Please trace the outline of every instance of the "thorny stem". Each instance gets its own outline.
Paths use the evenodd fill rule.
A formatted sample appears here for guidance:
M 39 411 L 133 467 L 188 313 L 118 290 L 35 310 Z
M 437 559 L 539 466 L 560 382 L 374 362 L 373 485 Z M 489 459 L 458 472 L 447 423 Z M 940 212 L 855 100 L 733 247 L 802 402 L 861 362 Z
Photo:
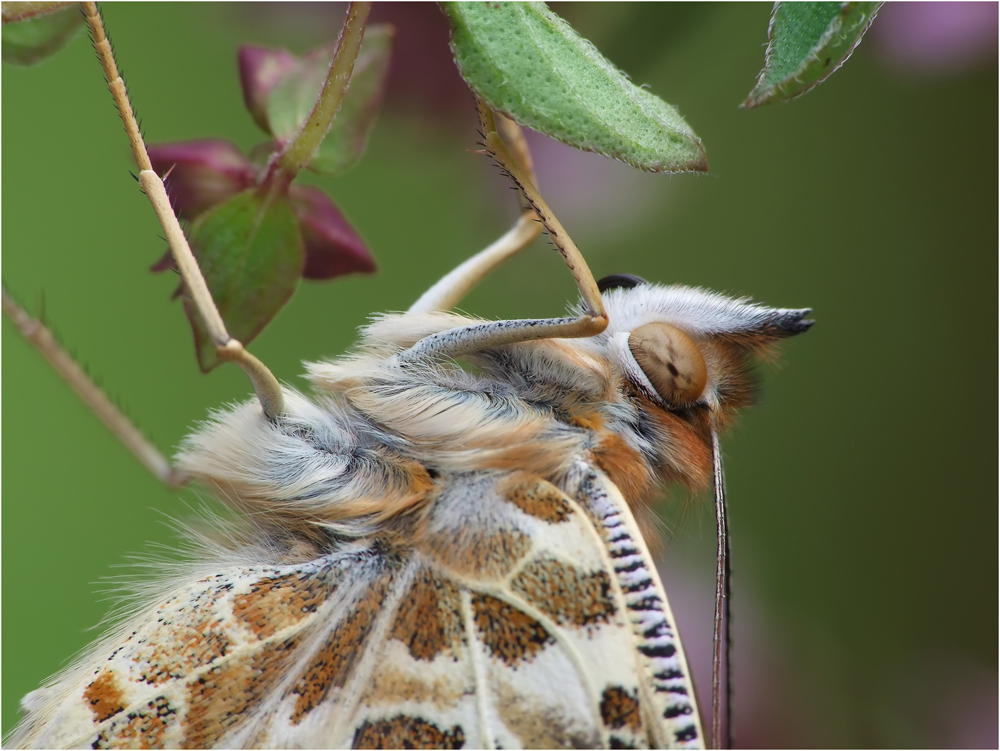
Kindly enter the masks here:
M 265 414 L 272 420 L 283 412 L 283 398 L 280 384 L 270 371 L 239 342 L 229 335 L 171 205 L 162 179 L 154 172 L 122 78 L 119 73 L 101 17 L 94 2 L 83 2 L 83 13 L 92 35 L 95 49 L 102 66 L 112 95 L 128 136 L 135 160 L 140 170 L 139 181 L 159 220 L 187 292 L 191 297 L 221 358 L 232 361 L 241 367 L 251 381 Z
M 59 344 L 46 326 L 23 310 L 4 288 L 2 292 L 2 310 L 18 328 L 24 337 L 49 363 L 79 397 L 98 417 L 111 433 L 117 437 L 148 470 L 170 487 L 180 487 L 189 479 L 172 466 L 159 451 L 130 421 Z
M 277 171 L 288 182 L 308 165 L 329 131 L 346 93 L 361 46 L 372 2 L 350 2 L 347 15 L 326 80 L 310 114 L 297 133 L 287 142 L 282 151 L 267 171 L 265 182 Z

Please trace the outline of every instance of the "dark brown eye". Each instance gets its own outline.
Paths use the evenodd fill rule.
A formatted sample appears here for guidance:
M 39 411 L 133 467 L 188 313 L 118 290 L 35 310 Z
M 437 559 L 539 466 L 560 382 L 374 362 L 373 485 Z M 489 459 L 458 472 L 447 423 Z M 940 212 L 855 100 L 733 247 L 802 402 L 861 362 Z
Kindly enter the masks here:
M 664 323 L 650 323 L 636 329 L 629 335 L 629 347 L 633 356 L 661 398 L 671 407 L 683 407 L 695 402 L 702 395 L 707 381 L 707 370 L 705 361 L 697 346 L 687 334 L 672 325 Z

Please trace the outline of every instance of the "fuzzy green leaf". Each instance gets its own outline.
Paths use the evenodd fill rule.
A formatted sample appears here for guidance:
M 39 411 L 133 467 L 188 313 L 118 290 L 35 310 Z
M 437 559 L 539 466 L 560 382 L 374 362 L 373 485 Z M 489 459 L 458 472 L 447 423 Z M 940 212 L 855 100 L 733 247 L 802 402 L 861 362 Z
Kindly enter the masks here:
M 617 68 L 543 3 L 448 2 L 442 5 L 452 24 L 451 46 L 461 74 L 472 89 L 492 107 L 520 123 L 577 148 L 610 156 L 643 170 L 658 172 L 707 171 L 707 160 L 700 140 L 674 108 L 650 92 L 631 83 Z
M 759 77 L 757 84 L 742 106 L 747 108 L 792 99 L 805 93 L 823 81 L 847 60 L 875 18 L 880 2 L 777 2 L 774 7 L 768 31 L 769 41 L 765 57 L 765 66 Z
M 325 174 L 336 174 L 353 165 L 363 154 L 369 133 L 377 116 L 383 94 L 395 30 L 391 25 L 381 24 L 368 27 L 342 104 L 326 137 L 310 163 L 310 168 Z M 309 115 L 325 81 L 333 57 L 335 45 L 331 45 L 310 52 L 295 69 L 288 74 L 275 86 L 268 99 L 267 112 L 271 133 L 280 141 L 285 141 L 295 134 Z
M 189 238 L 212 295 L 230 334 L 244 344 L 248 344 L 280 310 L 294 293 L 304 265 L 304 247 L 298 221 L 285 197 L 262 198 L 254 189 L 237 195 L 204 214 L 193 225 Z M 200 317 L 189 300 L 185 298 L 185 309 L 192 325 L 199 364 L 205 373 L 219 364 L 214 345 L 207 336 Z
M 34 4 L 28 3 L 5 3 L 3 7 L 2 48 L 2 62 L 25 66 L 41 62 L 65 46 L 77 33 L 82 25 L 83 17 L 76 3 L 63 7 L 55 3 L 40 4 L 40 9 L 23 8 Z

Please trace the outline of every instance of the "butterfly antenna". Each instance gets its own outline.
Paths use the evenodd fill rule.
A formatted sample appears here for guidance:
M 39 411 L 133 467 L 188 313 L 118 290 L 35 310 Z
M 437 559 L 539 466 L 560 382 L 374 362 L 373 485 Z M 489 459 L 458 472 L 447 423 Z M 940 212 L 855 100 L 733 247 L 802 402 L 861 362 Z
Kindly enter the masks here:
M 730 665 L 731 632 L 730 627 L 730 548 L 728 534 L 728 521 L 725 494 L 725 481 L 720 447 L 717 433 L 713 428 L 712 433 L 713 461 L 713 473 L 717 527 L 717 572 L 713 640 L 712 703 L 712 748 L 733 748 L 732 715 L 732 687 Z

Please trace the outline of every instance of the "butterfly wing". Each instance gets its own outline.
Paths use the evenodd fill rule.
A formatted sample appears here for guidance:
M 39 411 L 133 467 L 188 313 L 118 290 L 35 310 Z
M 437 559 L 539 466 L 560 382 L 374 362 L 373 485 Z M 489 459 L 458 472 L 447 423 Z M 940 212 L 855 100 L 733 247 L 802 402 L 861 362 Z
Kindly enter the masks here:
M 460 474 L 441 483 L 441 491 L 409 539 L 393 580 L 373 587 L 380 614 L 367 628 L 366 646 L 354 661 L 353 673 L 331 681 L 326 666 L 344 650 L 339 629 L 333 629 L 298 680 L 312 686 L 317 700 L 307 706 L 287 700 L 261 721 L 256 743 L 267 746 L 292 745 L 368 748 L 699 747 L 702 738 L 683 655 L 671 629 L 665 596 L 625 502 L 605 477 L 585 466 L 577 501 L 539 478 L 491 472 Z
M 180 589 L 137 620 L 138 624 L 57 685 L 34 695 L 32 711 L 11 743 L 21 746 L 74 747 L 335 747 L 382 748 L 699 746 L 701 737 L 683 657 L 672 631 L 665 598 L 626 504 L 608 480 L 585 466 L 575 500 L 539 478 L 496 472 L 467 473 L 442 480 L 436 499 L 411 527 L 367 543 L 353 543 L 328 556 L 293 566 L 230 568 Z
M 14 747 L 69 748 L 73 747 L 116 748 L 213 747 L 240 730 L 277 693 L 320 635 L 324 622 L 363 597 L 365 580 L 378 577 L 385 562 L 368 545 L 352 545 L 333 555 L 293 566 L 230 567 L 185 585 L 134 619 L 124 631 L 104 640 L 88 657 L 50 686 L 29 694 L 23 702 L 28 715 L 9 742 Z
M 634 646 L 641 676 L 640 694 L 652 717 L 649 725 L 651 742 L 656 748 L 703 748 L 703 737 L 686 659 L 664 589 L 637 524 L 620 490 L 605 474 L 582 462 L 578 467 L 579 483 L 575 494 L 608 551 L 615 578 L 621 589 L 632 626 Z

